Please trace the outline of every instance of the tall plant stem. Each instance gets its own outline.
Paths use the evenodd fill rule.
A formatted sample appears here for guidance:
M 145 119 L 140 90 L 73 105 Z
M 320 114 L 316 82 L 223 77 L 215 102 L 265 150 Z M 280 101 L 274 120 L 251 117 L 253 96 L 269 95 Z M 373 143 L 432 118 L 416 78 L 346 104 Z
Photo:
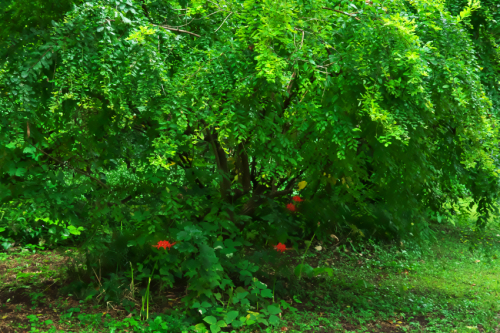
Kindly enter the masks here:
M 145 297 L 146 305 L 146 319 L 149 319 L 149 293 L 151 280 L 157 265 L 157 261 L 156 261 L 154 266 L 150 278 L 149 276 L 148 284 L 144 298 L 143 298 L 141 311 L 144 311 L 144 299 Z
M 299 280 L 301 280 L 301 273 L 303 268 L 303 264 L 307 253 L 309 248 L 310 247 L 315 236 L 315 234 L 314 232 L 313 237 L 312 236 L 311 240 L 308 245 L 307 244 L 306 250 L 303 257 L 299 273 Z

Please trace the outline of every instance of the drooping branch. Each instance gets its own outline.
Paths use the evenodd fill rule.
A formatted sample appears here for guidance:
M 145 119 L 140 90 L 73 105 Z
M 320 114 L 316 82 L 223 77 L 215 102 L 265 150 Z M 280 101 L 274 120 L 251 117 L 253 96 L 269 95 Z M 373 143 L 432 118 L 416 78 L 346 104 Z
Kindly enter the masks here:
M 322 9 L 333 11 L 339 13 L 353 17 L 357 20 L 360 20 L 356 15 L 352 13 L 348 13 L 338 10 L 326 7 L 322 7 Z
M 155 25 L 153 26 L 157 26 L 163 28 L 167 30 L 183 33 L 189 34 L 195 36 L 199 38 L 201 38 L 201 36 L 192 32 L 184 30 L 183 30 L 176 28 L 167 26 Z
M 229 17 L 232 13 L 233 15 L 233 12 L 230 12 L 226 17 L 219 27 L 215 30 L 215 33 L 220 29 Z
M 38 64 L 45 56 L 48 52 L 52 50 L 52 47 L 51 47 L 49 48 L 45 51 L 45 52 L 40 58 L 40 59 L 31 66 L 26 73 L 28 73 L 32 70 L 34 66 Z

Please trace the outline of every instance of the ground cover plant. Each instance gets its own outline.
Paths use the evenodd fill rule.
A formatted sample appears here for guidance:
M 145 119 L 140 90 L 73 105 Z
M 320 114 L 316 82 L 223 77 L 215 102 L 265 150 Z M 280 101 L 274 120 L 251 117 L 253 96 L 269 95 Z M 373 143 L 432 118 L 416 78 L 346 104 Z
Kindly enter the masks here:
M 390 244 L 371 241 L 348 241 L 340 246 L 315 243 L 313 251 L 307 253 L 304 262 L 314 267 L 331 267 L 333 275 L 300 278 L 292 273 L 295 261 L 300 262 L 302 258 L 292 251 L 280 253 L 281 259 L 287 263 L 290 274 L 278 273 L 276 300 L 281 312 L 279 325 L 275 328 L 254 325 L 236 330 L 230 327 L 221 329 L 228 332 L 472 332 L 498 332 L 500 306 L 498 299 L 500 288 L 498 257 L 500 253 L 500 232 L 497 227 L 479 235 L 468 226 L 454 227 L 448 224 L 435 227 L 435 240 L 419 245 L 414 243 Z M 140 320 L 140 302 L 128 307 L 112 303 L 102 304 L 95 298 L 87 299 L 66 288 L 71 282 L 66 271 L 56 270 L 71 258 L 71 250 L 58 254 L 51 251 L 34 252 L 17 249 L 1 256 L 0 270 L 2 281 L 0 296 L 0 330 L 8 332 L 107 332 L 111 331 L 152 332 L 197 332 L 195 323 L 176 309 L 185 290 L 172 288 L 168 293 L 152 297 L 150 320 Z M 478 244 L 473 252 L 469 246 L 471 242 Z M 29 273 L 36 274 L 36 278 L 26 279 Z M 265 271 L 274 271 L 269 267 Z
M 2 305 L 20 313 L 48 302 L 72 303 L 66 314 L 46 320 L 34 313 L 16 329 L 44 329 L 60 320 L 79 317 L 85 329 L 119 330 L 124 329 L 162 330 L 169 328 L 214 332 L 243 329 L 281 330 L 285 316 L 328 303 L 330 321 L 360 329 L 361 321 L 343 322 L 343 314 L 355 314 L 370 325 L 402 307 L 369 304 L 369 297 L 378 297 L 376 266 L 362 278 L 333 268 L 326 259 L 353 263 L 358 246 L 403 279 L 411 267 L 398 267 L 401 256 L 433 273 L 435 268 L 416 263 L 419 256 L 437 257 L 424 246 L 436 238 L 430 223 L 455 223 L 474 206 L 476 240 L 469 246 L 473 254 L 485 246 L 476 239 L 496 222 L 498 198 L 499 14 L 496 1 L 364 0 L 319 1 L 285 0 L 190 0 L 8 0 L 0 2 L 0 243 L 3 257 Z M 444 310 L 462 314 L 458 324 L 492 330 L 495 304 L 488 301 L 489 313 L 461 290 L 457 299 L 465 299 L 482 313 L 471 317 L 462 303 L 453 303 Z M 352 302 L 342 309 L 343 298 L 306 303 L 304 290 L 338 288 Z M 412 293 L 412 301 L 402 300 L 424 327 L 430 327 L 424 309 L 442 299 L 432 295 L 430 304 Z M 470 275 L 473 270 L 464 258 L 450 245 L 456 259 Z M 400 289 L 411 294 L 414 286 L 394 282 Z M 386 311 L 375 319 L 369 316 L 374 308 Z M 402 328 L 410 329 L 410 321 L 398 317 Z M 387 285 L 384 293 L 399 298 Z M 392 250 L 379 250 L 388 243 Z

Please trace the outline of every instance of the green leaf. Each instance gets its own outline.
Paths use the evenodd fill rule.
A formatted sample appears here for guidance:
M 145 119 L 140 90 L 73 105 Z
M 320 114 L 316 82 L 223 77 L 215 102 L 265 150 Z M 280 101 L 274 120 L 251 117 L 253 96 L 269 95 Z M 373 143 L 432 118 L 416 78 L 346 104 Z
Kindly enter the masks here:
M 30 153 L 32 154 L 36 152 L 36 148 L 32 146 L 28 146 L 24 148 L 23 153 Z
M 201 305 L 201 306 L 205 308 L 209 308 L 212 307 L 212 304 L 205 301 L 203 301 Z
M 267 326 L 269 326 L 269 324 L 267 320 L 267 319 L 259 317 L 258 319 L 257 317 L 257 320 L 258 322 L 263 324 Z
M 17 168 L 15 172 L 15 176 L 20 177 L 21 177 L 25 174 L 27 170 L 24 168 Z
M 216 333 L 220 331 L 221 330 L 219 326 L 215 324 L 211 324 L 210 327 L 210 329 L 212 333 Z
M 269 305 L 267 308 L 267 309 L 269 313 L 274 315 L 278 314 L 282 312 L 279 308 L 273 305 Z
M 281 321 L 279 317 L 275 315 L 270 315 L 269 319 L 269 323 L 272 325 L 276 326 L 280 324 Z
M 242 317 L 239 319 L 237 319 L 232 322 L 232 327 L 237 328 L 238 328 L 244 325 L 244 320 L 242 320 L 240 319 L 242 318 L 244 319 L 244 317 Z
M 200 323 L 194 326 L 196 332 L 199 333 L 205 333 L 206 331 L 206 326 L 202 323 Z
M 313 271 L 313 269 L 310 265 L 306 264 L 300 264 L 296 266 L 294 270 L 294 273 L 297 277 L 305 275 L 306 276 L 311 276 Z
M 324 267 L 324 272 L 328 274 L 331 278 L 332 277 L 334 272 L 332 268 L 328 267 Z
M 225 315 L 224 319 L 226 323 L 230 324 L 235 320 L 239 313 L 238 311 L 230 311 Z
M 241 276 L 248 276 L 252 277 L 252 273 L 251 273 L 247 270 L 241 270 L 240 272 Z
M 236 290 L 237 292 L 235 296 L 233 297 L 240 299 L 242 299 L 246 297 L 249 293 L 246 291 L 239 291 L 238 293 L 238 290 Z
M 204 321 L 211 325 L 215 325 L 217 323 L 217 319 L 216 318 L 212 316 L 208 316 L 203 319 Z
M 240 286 L 238 287 L 233 291 L 238 294 L 239 293 L 243 293 L 248 292 L 242 287 Z
M 266 289 L 267 287 L 267 285 L 259 281 L 255 281 L 254 284 L 257 288 L 262 289 Z
M 272 291 L 269 289 L 265 289 L 261 290 L 261 296 L 263 297 L 272 298 L 273 296 Z
M 250 319 L 248 319 L 245 324 L 248 326 L 250 326 L 256 323 L 256 320 Z
M 314 268 L 311 274 L 312 277 L 315 277 L 325 272 L 325 267 L 316 267 L 318 268 Z
M 7 241 L 3 242 L 2 243 L 2 247 L 6 250 L 8 250 L 11 246 L 12 248 L 12 243 L 11 243 Z

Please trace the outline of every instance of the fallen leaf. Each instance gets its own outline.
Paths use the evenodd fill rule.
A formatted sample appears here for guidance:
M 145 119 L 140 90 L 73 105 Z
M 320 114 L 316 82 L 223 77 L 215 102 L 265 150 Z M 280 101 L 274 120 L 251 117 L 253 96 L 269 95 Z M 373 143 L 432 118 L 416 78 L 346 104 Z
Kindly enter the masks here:
M 336 239 L 337 241 L 338 243 L 339 241 L 339 240 L 337 236 L 333 234 L 331 234 L 330 237 Z
M 317 246 L 314 248 L 318 251 L 321 251 L 322 250 L 322 246 Z

